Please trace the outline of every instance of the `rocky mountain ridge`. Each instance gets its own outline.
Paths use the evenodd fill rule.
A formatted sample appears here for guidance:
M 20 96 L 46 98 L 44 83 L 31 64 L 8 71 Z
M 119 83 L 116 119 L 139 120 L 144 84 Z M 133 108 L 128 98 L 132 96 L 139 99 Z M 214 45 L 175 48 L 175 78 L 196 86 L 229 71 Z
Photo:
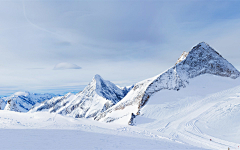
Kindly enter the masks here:
M 0 99 L 0 105 L 1 109 L 22 112 L 31 112 L 46 111 L 52 113 L 56 113 L 77 118 L 91 118 L 98 121 L 107 122 L 115 122 L 132 125 L 135 116 L 140 115 L 142 107 L 146 105 L 152 95 L 162 90 L 173 90 L 177 91 L 188 86 L 191 81 L 191 79 L 206 74 L 234 79 L 238 78 L 240 76 L 240 72 L 230 63 L 225 59 L 216 51 L 203 41 L 189 51 L 182 54 L 175 65 L 164 72 L 152 78 L 139 82 L 132 86 L 128 87 L 119 87 L 109 81 L 103 79 L 100 75 L 96 75 L 84 90 L 75 95 L 76 94 L 69 93 L 63 96 L 55 96 L 45 95 L 45 97 L 37 96 L 33 99 L 29 98 L 29 93 L 15 93 L 15 96 L 7 98 Z
M 5 110 L 21 112 L 28 112 L 32 107 L 38 103 L 40 103 L 46 100 L 48 100 L 56 96 L 57 95 L 51 94 L 47 94 L 49 93 L 42 94 L 26 92 L 17 92 L 12 95 L 8 97 L 4 97 L 0 99 L 0 104 L 1 108 L 0 108 L 1 110 Z
M 235 79 L 240 76 L 240 72 L 217 52 L 207 44 L 204 42 L 200 43 L 191 50 L 185 58 L 181 56 L 181 61 L 174 66 L 163 73 L 147 80 L 137 83 L 129 93 L 117 104 L 106 111 L 97 116 L 95 120 L 106 122 L 112 122 L 117 120 L 121 120 L 125 122 L 128 121 L 128 124 L 132 124 L 135 116 L 140 114 L 141 109 L 147 102 L 150 97 L 155 93 L 161 90 L 179 90 L 185 87 L 189 84 L 189 79 L 194 78 L 200 75 L 205 74 L 210 74 L 219 76 L 224 77 L 229 77 Z
M 114 84 L 109 81 L 105 80 L 99 75 L 95 75 L 94 77 L 87 87 L 81 92 L 75 95 L 71 94 L 68 94 L 64 96 L 60 97 L 56 97 L 39 105 L 34 107 L 30 112 L 43 111 L 48 111 L 51 113 L 58 113 L 64 115 L 71 116 L 77 118 L 89 118 L 96 117 L 96 115 L 103 112 L 120 101 L 127 94 L 131 87 L 130 88 L 126 88 L 126 87 L 121 89 Z

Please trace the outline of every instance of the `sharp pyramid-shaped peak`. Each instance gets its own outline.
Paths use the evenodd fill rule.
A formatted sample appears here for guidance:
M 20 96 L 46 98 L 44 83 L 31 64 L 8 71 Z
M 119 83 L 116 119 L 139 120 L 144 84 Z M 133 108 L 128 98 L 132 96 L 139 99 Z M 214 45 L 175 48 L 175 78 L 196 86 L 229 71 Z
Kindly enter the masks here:
M 197 44 L 206 49 L 210 47 L 209 44 L 208 44 L 204 42 L 199 42 L 201 43 Z
M 95 80 L 103 80 L 103 78 L 98 74 L 97 73 L 94 77 Z
M 189 53 L 202 53 L 200 54 L 207 53 L 211 53 L 215 55 L 217 55 L 221 57 L 223 57 L 221 55 L 208 44 L 204 42 L 202 42 L 198 44 L 194 47 L 192 49 Z
M 109 81 L 103 79 L 100 75 L 96 74 L 93 78 L 90 84 L 88 85 L 92 86 L 96 91 L 97 89 L 97 91 L 103 87 L 107 87 L 108 85 L 107 86 L 108 82 L 111 86 L 112 85 L 114 84 Z
M 60 97 L 56 97 L 34 108 L 33 112 L 36 111 L 48 110 L 50 112 L 55 112 L 63 115 L 67 115 L 72 116 L 76 118 L 92 118 L 96 116 L 97 114 L 101 113 L 117 103 L 118 102 L 126 95 L 125 91 L 119 88 L 114 84 L 109 81 L 103 79 L 100 75 L 96 74 L 92 79 L 92 80 L 84 89 L 84 90 L 75 95 L 70 94 L 66 94 L 65 96 Z
M 177 61 L 175 65 L 176 65 L 184 60 L 185 60 L 189 53 L 194 53 L 199 52 L 204 53 L 208 52 L 207 53 L 211 52 L 209 53 L 213 52 L 219 55 L 220 57 L 221 55 L 212 48 L 209 46 L 210 45 L 204 42 L 201 42 L 198 44 L 194 47 L 193 47 L 191 51 L 189 52 L 184 51 Z
M 100 75 L 96 74 L 93 78 L 90 84 L 89 85 L 96 89 L 97 89 L 102 86 L 105 86 L 106 82 L 110 82 L 111 81 L 104 80 Z
M 95 93 L 100 96 L 104 98 L 113 102 L 113 104 L 114 104 L 121 100 L 126 94 L 123 90 L 118 87 L 113 83 L 109 81 L 103 79 L 100 75 L 96 74 L 93 78 L 90 84 L 84 89 L 82 93 Z
M 184 74 L 190 78 L 192 78 L 205 73 L 221 76 L 226 77 L 230 77 L 234 79 L 240 76 L 240 72 L 230 63 L 225 59 L 216 51 L 212 48 L 206 43 L 202 42 L 200 43 L 194 47 L 192 49 L 188 54 L 184 60 L 183 60 L 177 64 L 178 72 L 184 72 Z

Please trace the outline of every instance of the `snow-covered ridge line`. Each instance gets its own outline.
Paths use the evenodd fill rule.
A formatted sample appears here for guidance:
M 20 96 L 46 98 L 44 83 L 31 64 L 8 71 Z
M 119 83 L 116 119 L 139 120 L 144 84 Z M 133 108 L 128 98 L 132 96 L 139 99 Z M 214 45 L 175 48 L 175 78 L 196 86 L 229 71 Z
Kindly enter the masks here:
M 170 69 L 166 72 L 161 75 L 150 84 L 147 89 L 144 96 L 143 95 L 143 100 L 141 103 L 143 107 L 144 105 L 150 96 L 154 93 L 159 91 L 163 89 L 174 90 L 178 90 L 183 87 L 184 88 L 189 83 L 188 79 L 190 79 L 206 73 L 209 74 L 216 75 L 224 77 L 229 77 L 233 79 L 235 79 L 240 76 L 240 72 L 231 64 L 218 53 L 218 52 L 213 49 L 207 44 L 203 42 L 193 48 L 188 54 L 186 58 Z M 169 81 L 164 84 L 163 83 L 164 80 Z M 165 78 L 167 77 L 168 79 Z M 172 80 L 169 79 L 174 79 Z
M 92 118 L 108 109 L 117 103 L 123 98 L 125 97 L 125 96 L 133 86 L 129 87 L 125 87 L 121 88 L 117 86 L 109 81 L 105 80 L 99 75 L 95 75 L 91 82 L 88 85 L 83 91 L 75 95 L 71 94 L 68 94 L 64 96 L 60 97 L 56 97 L 44 102 L 39 105 L 35 106 L 30 112 L 45 111 L 47 111 L 51 113 L 56 113 L 64 115 L 71 116 L 75 118 Z
M 240 75 L 239 71 L 206 43 L 202 42 L 196 46 L 189 52 L 184 52 L 173 67 L 162 73 L 152 78 L 140 82 L 130 87 L 126 87 L 122 88 L 117 86 L 109 81 L 103 79 L 100 75 L 96 75 L 85 89 L 77 94 L 76 95 L 69 93 L 64 96 L 50 97 L 44 98 L 40 96 L 33 100 L 31 100 L 27 97 L 28 93 L 16 93 L 10 100 L 0 99 L 0 105 L 1 109 L 23 112 L 47 111 L 51 113 L 56 113 L 77 118 L 93 118 L 98 121 L 109 122 L 118 121 L 125 124 L 131 124 L 135 116 L 140 114 L 141 109 L 148 101 L 151 96 L 155 93 L 162 90 L 175 90 L 177 91 L 185 87 L 189 84 L 189 80 L 203 74 L 208 74 L 235 79 L 239 77 Z
M 2 97 L 0 100 L 0 109 L 2 110 L 6 110 L 20 112 L 28 112 L 32 107 L 38 103 L 40 103 L 44 101 L 48 100 L 56 96 L 57 95 L 47 93 L 43 94 L 35 93 L 31 93 L 26 91 L 24 92 L 17 92 L 12 95 L 8 97 Z
M 137 83 L 133 88 L 119 103 L 97 116 L 95 120 L 106 122 L 111 122 L 117 120 L 121 120 L 125 122 L 125 124 L 128 119 L 128 124 L 132 124 L 132 121 L 136 115 L 139 115 L 141 109 L 147 102 L 150 97 L 155 93 L 161 90 L 167 89 L 168 90 L 179 90 L 185 87 L 189 84 L 189 79 L 194 78 L 200 75 L 205 74 L 210 74 L 219 76 L 224 77 L 229 77 L 235 79 L 240 76 L 240 72 L 217 52 L 204 42 L 202 42 L 193 48 L 188 54 L 185 59 L 181 57 L 181 61 L 171 68 L 165 72 L 153 78 Z

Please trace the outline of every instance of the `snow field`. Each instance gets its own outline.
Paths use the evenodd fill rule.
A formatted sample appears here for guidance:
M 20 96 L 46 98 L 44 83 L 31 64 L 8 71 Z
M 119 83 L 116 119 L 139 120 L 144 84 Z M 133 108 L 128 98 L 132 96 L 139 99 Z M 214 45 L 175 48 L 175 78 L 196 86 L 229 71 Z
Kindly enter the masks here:
M 189 85 L 185 88 L 179 91 L 173 91 L 167 90 L 158 92 L 154 96 L 150 98 L 149 103 L 141 110 L 141 117 L 148 121 L 145 123 L 139 123 L 138 119 L 136 119 L 136 125 L 143 128 L 152 129 L 154 133 L 172 139 L 200 147 L 211 149 L 220 150 L 233 149 L 237 149 L 240 144 L 240 104 L 240 85 L 240 79 L 233 80 L 226 78 L 208 75 L 204 75 L 197 78 L 192 79 Z
M 51 114 L 47 112 L 27 113 L 23 113 L 0 110 L 0 133 L 1 149 L 8 150 L 40 150 L 44 149 L 49 150 L 60 150 L 62 149 L 77 150 L 81 149 L 86 150 L 120 150 L 124 149 L 129 150 L 133 150 L 137 149 L 144 150 L 148 149 L 165 150 L 176 150 L 174 149 L 183 150 L 189 149 L 196 150 L 203 150 L 199 148 L 185 144 L 176 142 L 172 140 L 153 134 L 145 129 L 134 127 L 115 124 L 108 124 L 85 119 L 77 119 L 70 117 L 62 116 L 58 114 Z

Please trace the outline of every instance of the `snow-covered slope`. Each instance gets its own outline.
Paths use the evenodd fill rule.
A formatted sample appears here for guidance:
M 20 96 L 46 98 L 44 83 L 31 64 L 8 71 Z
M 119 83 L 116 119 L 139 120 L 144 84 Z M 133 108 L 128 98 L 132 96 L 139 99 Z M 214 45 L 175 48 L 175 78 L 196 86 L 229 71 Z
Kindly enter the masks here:
M 50 94 L 46 93 L 47 94 L 41 94 L 25 92 L 17 92 L 12 95 L 8 97 L 3 97 L 1 101 L 0 99 L 1 107 L 1 109 L 12 111 L 23 112 L 28 112 L 35 104 L 40 103 L 46 100 L 48 100 L 55 96 L 54 94 Z
M 187 145 L 193 145 L 199 147 L 199 149 L 210 149 L 214 150 L 239 149 L 240 143 L 240 84 L 239 71 L 206 43 L 202 42 L 196 46 L 189 52 L 184 52 L 175 65 L 166 71 L 152 78 L 140 82 L 131 87 L 119 87 L 108 81 L 104 80 L 98 75 L 93 78 L 91 83 L 81 92 L 76 95 L 69 93 L 64 96 L 58 96 L 46 101 L 37 104 L 27 113 L 10 112 L 5 110 L 0 110 L 0 128 L 43 129 L 67 129 L 80 130 L 90 132 L 113 134 L 117 137 L 122 136 L 125 141 L 131 140 L 129 143 L 122 143 L 123 139 L 112 140 L 99 134 L 93 136 L 101 136 L 101 141 L 105 149 L 109 148 L 108 143 L 112 143 L 111 149 L 130 149 L 134 148 L 141 149 L 198 149 Z M 13 101 L 9 101 L 4 98 L 0 100 L 0 108 L 10 108 L 14 110 L 18 109 L 18 100 Z M 133 146 L 132 137 L 147 138 L 158 142 L 147 141 L 138 139 L 141 144 Z M 99 144 L 94 141 L 92 149 L 99 148 Z M 16 97 L 26 94 L 23 93 L 15 93 Z M 119 141 L 119 146 L 113 148 Z M 89 139 L 93 138 L 87 134 L 86 135 Z M 156 146 L 153 145 L 160 142 L 162 143 Z M 183 143 L 179 145 L 172 142 Z M 113 122 L 107 124 L 101 122 Z M 24 104 L 21 100 L 19 104 Z M 48 130 L 52 135 L 52 130 Z M 147 146 L 143 146 L 146 142 Z M 120 145 L 128 145 L 122 147 Z M 128 126 L 130 124 L 135 126 Z
M 166 90 L 175 90 L 177 91 L 187 86 L 192 78 L 198 77 L 200 75 L 207 74 L 230 78 L 235 79 L 240 76 L 240 74 L 238 70 L 218 53 L 207 44 L 203 42 L 192 48 L 192 49 L 187 55 L 186 51 L 180 58 L 176 65 L 161 74 L 154 77 L 138 83 L 132 89 L 119 103 L 100 114 L 95 117 L 95 120 L 106 122 L 116 122 L 126 124 L 133 124 L 133 120 L 136 115 L 140 115 L 141 108 L 146 104 L 151 96 L 159 91 Z
M 163 90 L 156 93 L 150 98 L 148 104 L 141 109 L 141 114 L 134 119 L 134 125 L 147 129 L 151 129 L 165 137 L 186 143 L 211 149 L 223 150 L 228 148 L 233 149 L 238 148 L 240 139 L 240 100 L 240 78 L 233 80 L 229 78 L 223 78 L 218 76 L 206 75 L 202 75 L 198 77 L 191 79 L 189 85 L 185 88 L 179 91 L 169 90 Z
M 173 140 L 156 135 L 153 136 L 152 133 L 144 129 L 140 129 L 130 126 L 124 126 L 113 124 L 107 124 L 83 118 L 74 118 L 46 112 L 24 113 L 20 113 L 11 111 L 0 110 L 0 120 L 1 142 L 1 150 L 133 150 L 134 149 L 141 150 L 206 150 L 204 149 L 173 141 Z
M 69 94 L 66 95 L 62 97 L 56 97 L 39 105 L 34 107 L 30 112 L 41 111 L 45 110 L 46 111 L 58 113 L 63 115 L 72 116 L 76 118 L 90 118 L 94 117 L 98 114 L 106 110 L 117 103 L 118 102 L 127 94 L 129 88 L 125 88 L 121 89 L 114 84 L 109 81 L 104 80 L 100 75 L 95 75 L 90 84 L 81 92 L 75 95 Z

